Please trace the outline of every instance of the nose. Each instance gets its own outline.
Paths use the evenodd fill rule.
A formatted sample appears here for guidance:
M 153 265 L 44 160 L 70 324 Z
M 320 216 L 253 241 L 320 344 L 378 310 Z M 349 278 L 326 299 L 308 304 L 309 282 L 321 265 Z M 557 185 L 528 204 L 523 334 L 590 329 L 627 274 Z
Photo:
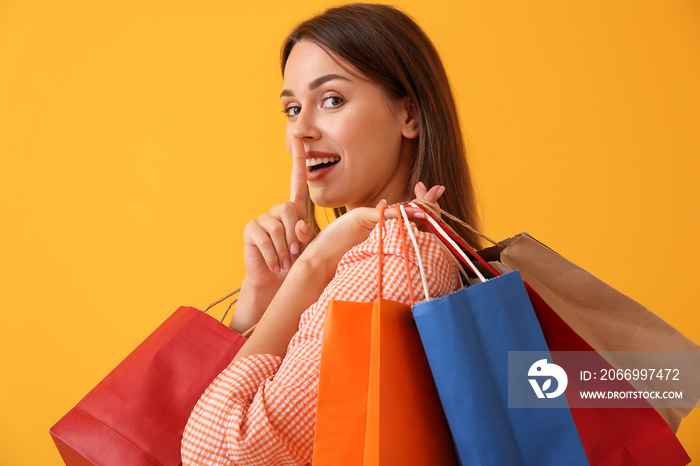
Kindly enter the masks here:
M 316 139 L 320 138 L 321 134 L 313 111 L 306 111 L 302 110 L 297 116 L 297 117 L 293 123 L 292 133 L 293 137 L 301 139 Z

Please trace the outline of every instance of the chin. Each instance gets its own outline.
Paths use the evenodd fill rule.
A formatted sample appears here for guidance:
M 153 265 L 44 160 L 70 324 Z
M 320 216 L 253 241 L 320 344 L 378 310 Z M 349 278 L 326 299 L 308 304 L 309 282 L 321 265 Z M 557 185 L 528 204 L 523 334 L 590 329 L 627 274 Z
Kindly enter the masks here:
M 315 205 L 319 207 L 332 209 L 335 208 L 340 208 L 346 205 L 347 203 L 329 196 L 324 196 L 317 193 L 310 193 L 310 197 L 312 201 Z
M 328 203 L 324 203 L 313 201 L 315 206 L 320 208 L 333 209 L 340 208 L 344 207 L 344 204 Z

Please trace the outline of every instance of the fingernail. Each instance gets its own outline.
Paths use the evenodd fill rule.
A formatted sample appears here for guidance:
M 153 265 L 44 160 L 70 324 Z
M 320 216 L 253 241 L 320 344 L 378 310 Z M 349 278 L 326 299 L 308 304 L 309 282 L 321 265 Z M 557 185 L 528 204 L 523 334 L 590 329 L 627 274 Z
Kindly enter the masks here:
M 415 212 L 413 215 L 414 219 L 415 218 L 425 219 L 426 217 L 424 213 L 422 212 Z
M 387 205 L 387 200 L 385 199 L 381 199 L 379 202 L 379 204 L 382 204 Z
M 437 192 L 437 196 L 439 197 L 440 196 L 444 193 L 446 188 L 444 186 L 440 186 L 440 187 Z
M 295 242 L 289 246 L 290 253 L 294 255 L 298 254 L 299 252 L 299 244 Z
M 304 234 L 307 234 L 309 231 L 309 226 L 305 223 L 307 222 L 302 222 L 300 226 L 299 227 L 300 231 Z M 298 246 L 297 247 L 298 249 Z
M 291 267 L 291 261 L 289 260 L 285 260 L 282 267 L 284 269 L 282 270 L 288 271 Z
M 279 265 L 275 265 L 273 269 L 273 271 L 276 275 L 277 274 L 280 272 L 280 268 Z
M 425 190 L 427 190 L 426 186 L 425 185 L 421 180 L 418 184 Z

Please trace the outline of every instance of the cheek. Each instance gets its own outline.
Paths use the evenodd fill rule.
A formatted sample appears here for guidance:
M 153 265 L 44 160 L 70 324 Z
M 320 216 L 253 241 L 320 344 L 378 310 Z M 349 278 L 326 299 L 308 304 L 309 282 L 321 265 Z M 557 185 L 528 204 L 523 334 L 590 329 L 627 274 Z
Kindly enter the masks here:
M 356 157 L 374 159 L 378 154 L 387 155 L 387 151 L 392 152 L 398 149 L 398 144 L 401 138 L 400 130 L 397 124 L 385 115 L 383 116 L 373 115 L 369 117 L 365 115 L 358 116 L 354 115 L 350 118 L 334 122 L 326 127 L 326 134 L 336 142 L 351 159 Z
M 383 115 L 385 116 L 364 119 L 360 124 L 355 127 L 353 131 L 347 134 L 347 139 L 350 145 L 354 147 L 355 153 L 361 153 L 372 162 L 384 161 L 390 163 L 390 161 L 399 156 L 402 137 L 400 127 L 397 125 L 396 120 L 391 118 L 391 115 Z

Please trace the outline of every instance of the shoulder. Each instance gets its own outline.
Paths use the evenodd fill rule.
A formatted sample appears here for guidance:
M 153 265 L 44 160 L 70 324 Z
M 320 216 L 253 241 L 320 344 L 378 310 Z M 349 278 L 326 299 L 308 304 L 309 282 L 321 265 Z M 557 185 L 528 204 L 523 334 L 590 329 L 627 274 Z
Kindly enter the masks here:
M 378 225 L 372 231 L 366 240 L 348 251 L 343 257 L 336 272 L 336 276 L 341 277 L 353 276 L 343 281 L 359 284 L 358 275 L 364 275 L 371 271 L 371 277 L 375 278 L 378 271 L 380 250 L 382 251 L 384 273 L 390 277 L 399 274 L 396 278 L 402 281 L 407 278 L 403 274 L 407 262 L 414 279 L 420 284 L 420 262 L 429 287 L 433 295 L 443 295 L 455 290 L 459 285 L 458 272 L 451 257 L 445 252 L 439 239 L 432 233 L 421 231 L 413 222 L 409 222 L 411 235 L 401 219 L 387 219 L 382 227 Z
M 377 225 L 371 232 L 366 240 L 349 250 L 343 257 L 339 265 L 339 269 L 343 266 L 347 266 L 357 261 L 362 261 L 379 254 L 380 250 L 386 255 L 392 255 L 411 258 L 416 257 L 416 245 L 423 260 L 437 260 L 451 262 L 443 250 L 439 239 L 431 233 L 419 230 L 414 222 L 410 222 L 410 229 L 409 233 L 403 221 L 399 219 L 389 219 L 384 221 L 383 225 Z M 411 232 L 416 241 L 415 246 L 412 240 Z

